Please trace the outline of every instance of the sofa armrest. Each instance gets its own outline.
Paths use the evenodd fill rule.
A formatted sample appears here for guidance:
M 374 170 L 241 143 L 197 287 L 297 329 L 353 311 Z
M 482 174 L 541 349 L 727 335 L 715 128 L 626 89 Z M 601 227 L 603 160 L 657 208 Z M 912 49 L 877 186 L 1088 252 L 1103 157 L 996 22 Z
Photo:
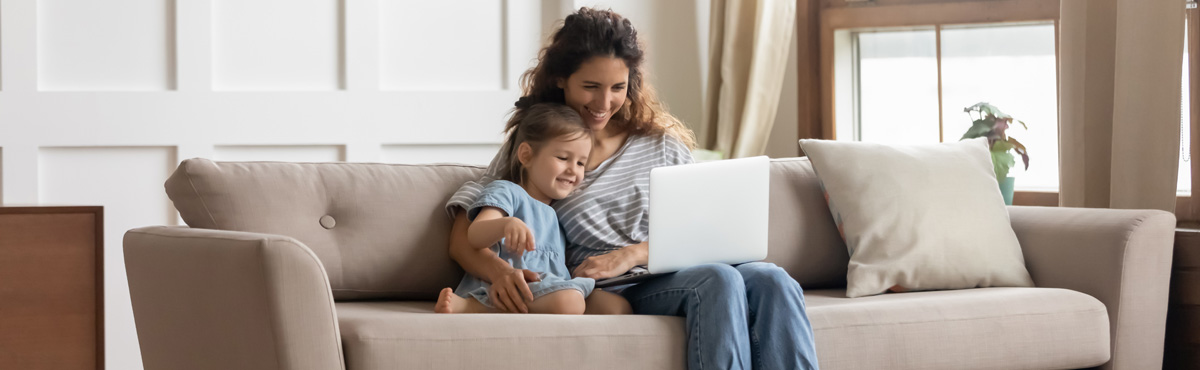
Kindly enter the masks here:
M 130 230 L 124 236 L 124 253 L 132 305 L 145 369 L 344 369 L 340 337 L 330 286 L 322 264 L 308 247 L 290 237 L 254 233 L 158 226 Z
M 1009 207 L 1012 226 L 1020 242 L 1028 269 L 1037 286 L 1071 289 L 1091 295 L 1106 305 L 1110 319 L 1111 360 L 1100 369 L 1161 369 L 1174 234 L 1177 221 L 1172 213 L 1154 210 L 1126 210 L 1053 207 Z

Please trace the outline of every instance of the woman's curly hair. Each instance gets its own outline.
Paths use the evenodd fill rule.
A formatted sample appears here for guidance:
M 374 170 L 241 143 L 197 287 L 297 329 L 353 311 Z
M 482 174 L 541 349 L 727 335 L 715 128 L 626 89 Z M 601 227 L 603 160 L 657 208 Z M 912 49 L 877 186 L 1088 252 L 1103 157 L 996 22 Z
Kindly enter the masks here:
M 629 70 L 625 104 L 612 116 L 609 124 L 614 124 L 632 134 L 664 134 L 672 136 L 684 143 L 691 150 L 696 144 L 694 133 L 677 118 L 669 113 L 648 81 L 643 67 L 644 57 L 643 46 L 638 40 L 636 31 L 629 20 L 610 10 L 600 10 L 584 7 L 565 18 L 562 25 L 553 35 L 549 44 L 540 51 L 538 64 L 524 73 L 520 79 L 523 95 L 516 103 L 513 113 L 504 129 L 508 133 L 521 122 L 528 108 L 539 103 L 549 102 L 565 104 L 564 91 L 556 85 L 560 78 L 565 80 L 579 69 L 583 62 L 597 56 L 621 58 Z

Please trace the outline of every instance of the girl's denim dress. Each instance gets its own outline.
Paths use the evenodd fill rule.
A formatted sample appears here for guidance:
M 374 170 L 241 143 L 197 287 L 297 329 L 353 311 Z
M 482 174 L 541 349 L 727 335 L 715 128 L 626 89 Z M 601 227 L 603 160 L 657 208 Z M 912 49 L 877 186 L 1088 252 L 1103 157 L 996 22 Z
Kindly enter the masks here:
M 579 290 L 586 298 L 594 288 L 595 281 L 590 278 L 571 278 L 565 263 L 565 238 L 554 209 L 548 205 L 533 198 L 520 186 L 510 181 L 496 180 L 486 186 L 477 200 L 468 210 L 468 218 L 473 221 L 484 207 L 497 207 L 507 215 L 520 219 L 530 228 L 534 236 L 535 250 L 526 252 L 521 256 L 510 255 L 502 246 L 503 240 L 490 248 L 516 269 L 527 269 L 537 274 L 542 279 L 537 282 L 530 282 L 529 287 L 535 299 L 556 291 L 571 289 Z M 473 297 L 486 306 L 495 308 L 488 295 L 489 284 L 467 273 L 455 291 L 461 297 Z

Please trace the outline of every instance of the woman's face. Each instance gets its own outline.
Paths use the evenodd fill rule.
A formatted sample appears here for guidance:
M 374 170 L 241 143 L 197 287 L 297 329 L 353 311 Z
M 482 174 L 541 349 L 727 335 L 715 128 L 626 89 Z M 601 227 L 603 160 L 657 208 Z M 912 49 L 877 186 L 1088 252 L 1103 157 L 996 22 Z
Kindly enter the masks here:
M 624 61 L 619 58 L 604 56 L 597 56 L 583 62 L 577 71 L 564 80 L 558 81 L 558 87 L 564 89 L 565 101 L 566 105 L 576 110 L 591 129 L 595 132 L 603 132 L 611 118 L 623 105 L 626 99 L 629 71 Z

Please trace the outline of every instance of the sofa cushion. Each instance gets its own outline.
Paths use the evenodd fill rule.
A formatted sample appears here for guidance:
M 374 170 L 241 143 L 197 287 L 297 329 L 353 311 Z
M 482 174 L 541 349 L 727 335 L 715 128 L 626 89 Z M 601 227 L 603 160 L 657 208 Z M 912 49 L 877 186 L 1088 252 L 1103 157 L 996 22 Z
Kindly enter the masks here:
M 1032 287 L 1033 282 L 1025 267 L 1021 249 L 1014 232 L 993 171 L 986 137 L 957 142 L 916 145 L 886 145 L 877 143 L 799 140 L 810 159 L 827 194 L 829 207 L 846 243 L 850 256 L 847 279 L 847 297 L 857 297 L 880 294 L 896 286 L 909 291 L 986 287 Z
M 462 183 L 480 176 L 483 168 L 460 165 L 406 165 L 339 163 L 216 162 L 203 159 L 190 159 L 182 162 L 166 183 L 166 192 L 190 227 L 275 234 L 296 238 L 312 250 L 324 265 L 335 299 L 382 298 L 433 299 L 441 288 L 458 285 L 463 271 L 448 256 L 447 243 L 451 222 L 442 211 L 442 206 Z
M 822 369 L 1040 369 L 1085 368 L 1103 364 L 1109 360 L 1109 330 L 1107 312 L 1102 303 L 1088 295 L 1070 290 L 1046 288 L 983 288 L 977 289 L 890 294 L 851 299 L 841 290 L 807 290 L 804 295 L 817 342 L 818 358 Z M 336 306 L 348 370 L 411 368 L 491 368 L 512 369 L 556 368 L 587 369 L 682 369 L 686 366 L 683 318 L 663 316 L 628 315 L 616 316 L 532 315 L 457 315 L 432 313 L 434 302 L 339 302 Z
M 610 316 L 476 314 L 434 314 L 434 302 L 340 302 L 337 308 L 347 370 L 394 369 L 570 369 L 574 370 L 649 369 L 684 369 L 686 365 L 683 319 L 677 317 L 632 315 Z
M 805 299 L 817 342 L 818 355 L 822 369 L 1048 369 L 1085 368 L 1103 364 L 1109 360 L 1109 329 L 1107 311 L 1103 304 L 1091 296 L 1070 290 L 1043 288 L 981 288 L 965 290 L 890 294 L 850 299 L 840 290 L 805 291 Z

